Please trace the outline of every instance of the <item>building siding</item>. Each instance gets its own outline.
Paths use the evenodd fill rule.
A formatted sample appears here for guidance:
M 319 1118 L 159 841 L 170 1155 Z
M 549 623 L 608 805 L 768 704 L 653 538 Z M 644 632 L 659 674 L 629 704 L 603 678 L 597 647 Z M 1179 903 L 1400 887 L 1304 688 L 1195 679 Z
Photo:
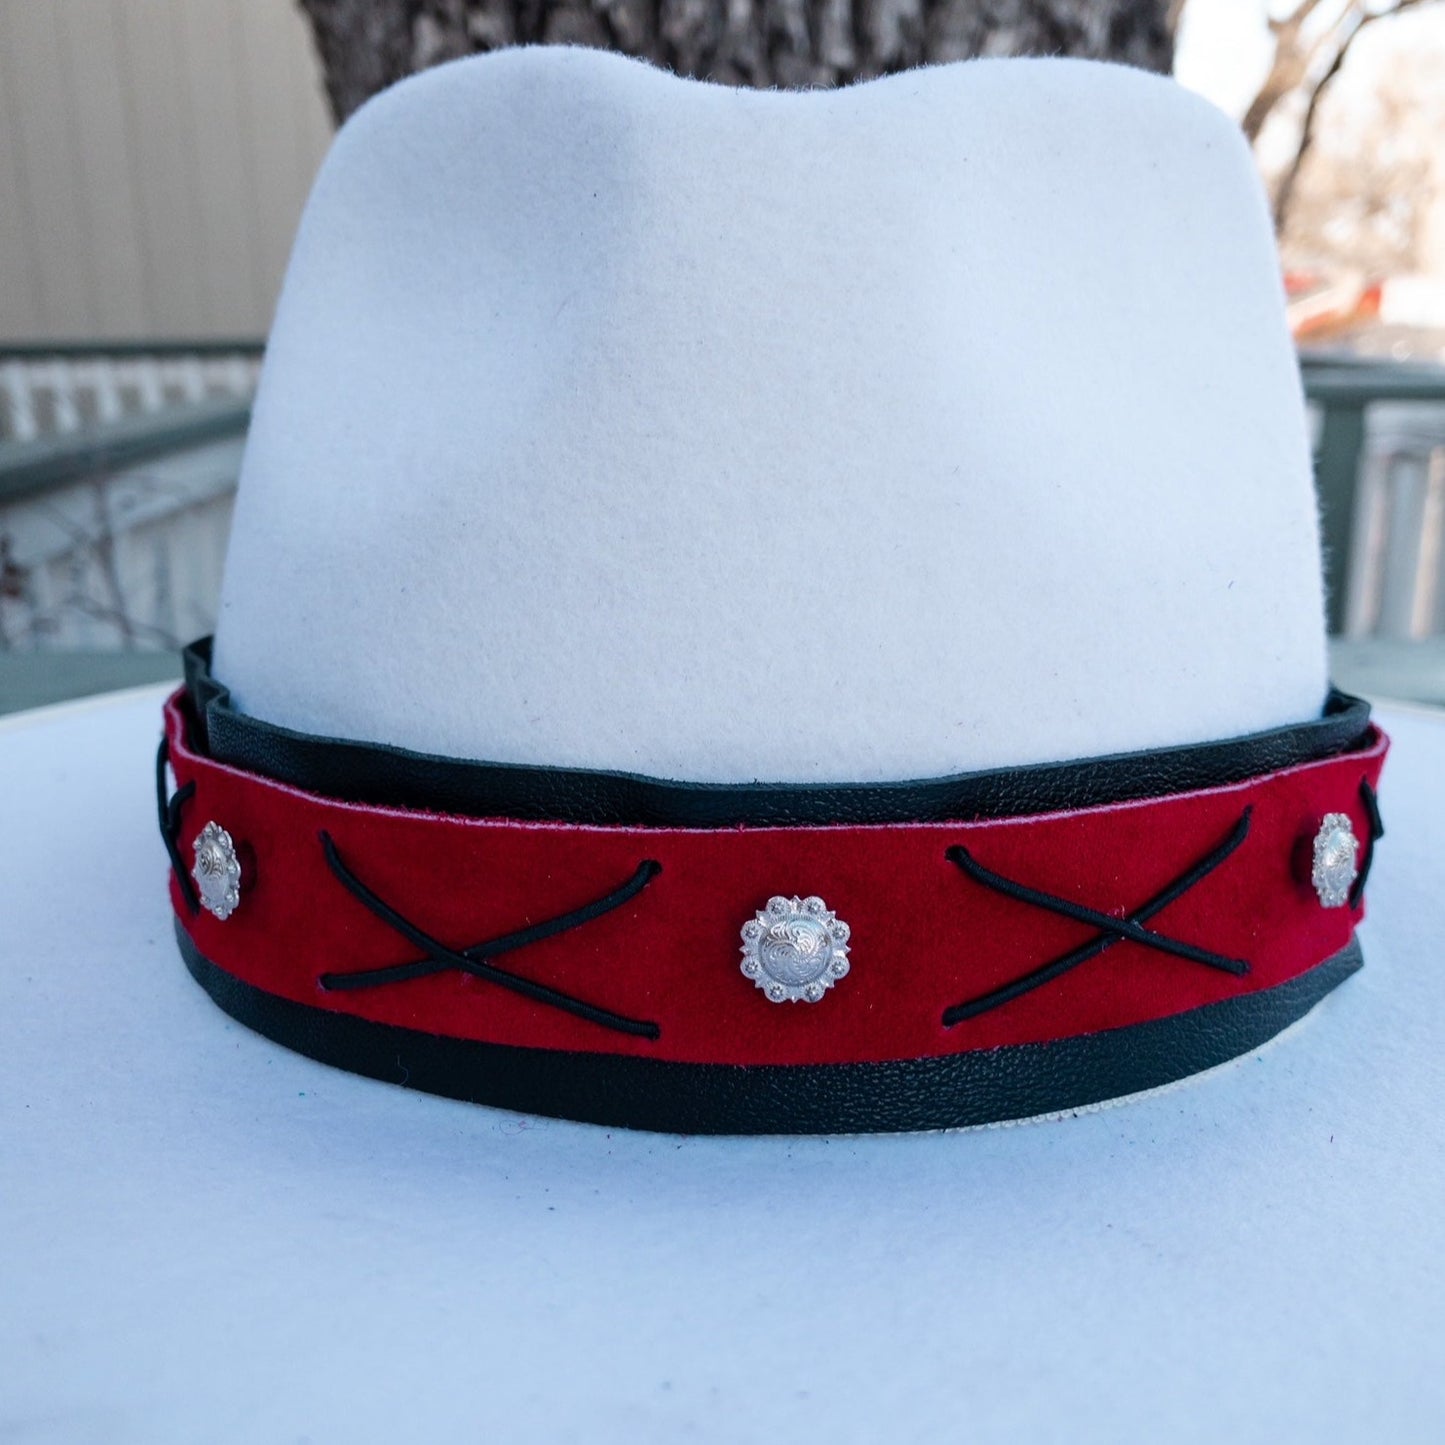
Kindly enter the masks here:
M 262 336 L 267 329 L 301 207 L 332 132 L 308 27 L 289 0 L 0 0 L 0 343 Z

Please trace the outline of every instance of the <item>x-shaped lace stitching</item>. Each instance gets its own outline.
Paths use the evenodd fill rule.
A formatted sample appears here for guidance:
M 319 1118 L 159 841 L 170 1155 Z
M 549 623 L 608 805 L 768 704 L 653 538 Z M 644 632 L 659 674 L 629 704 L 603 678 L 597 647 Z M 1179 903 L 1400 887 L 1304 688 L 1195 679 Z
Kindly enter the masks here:
M 661 1035 L 657 1023 L 628 1018 L 486 963 L 487 959 L 580 926 L 625 903 L 641 891 L 661 870 L 661 864 L 646 859 L 628 881 L 607 896 L 564 914 L 458 951 L 448 948 L 388 904 L 357 878 L 342 860 L 328 832 L 318 834 L 330 871 L 368 910 L 425 953 L 427 958 L 410 963 L 345 973 L 330 973 L 320 976 L 322 986 L 330 990 L 356 990 L 419 978 L 454 969 L 488 980 L 521 995 L 622 1033 L 654 1039 Z
M 1011 897 L 1100 930 L 1091 941 L 1006 985 L 952 1007 L 943 1013 L 943 1025 L 950 1027 L 1005 1004 L 1057 978 L 1125 940 L 1241 977 L 1251 970 L 1247 962 L 1215 953 L 1147 928 L 1142 925 L 1193 888 L 1222 863 L 1244 842 L 1249 830 L 1252 808 L 1246 808 L 1237 825 L 1221 844 L 1133 912 L 1122 919 L 1014 881 L 983 866 L 961 844 L 948 848 L 945 856 L 976 882 Z

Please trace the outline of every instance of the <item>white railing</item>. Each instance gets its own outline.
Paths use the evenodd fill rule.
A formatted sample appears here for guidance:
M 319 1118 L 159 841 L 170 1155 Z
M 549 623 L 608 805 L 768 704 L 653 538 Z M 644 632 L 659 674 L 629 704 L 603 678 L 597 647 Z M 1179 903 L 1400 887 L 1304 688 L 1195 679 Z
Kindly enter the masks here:
M 182 350 L 152 347 L 62 352 L 0 352 L 0 649 L 169 646 L 207 628 L 212 621 L 249 400 L 259 365 L 259 347 L 236 346 Z M 1310 363 L 1304 371 L 1317 426 L 1317 465 L 1334 632 L 1346 637 L 1415 638 L 1445 635 L 1445 369 Z
M 259 347 L 239 344 L 234 347 L 127 349 L 114 351 L 70 349 L 47 351 L 35 348 L 0 350 L 0 442 L 23 442 L 63 435 L 137 415 L 213 398 L 247 399 L 254 391 L 260 362 Z
M 0 349 L 0 651 L 172 649 L 213 626 L 236 477 L 260 359 L 259 346 L 228 346 L 45 350 L 33 348 Z
M 1348 360 L 1331 362 L 1307 360 L 1302 371 L 1315 422 L 1316 471 L 1329 596 L 1331 632 L 1341 636 L 1419 639 L 1445 633 L 1445 368 Z
M 83 650 L 172 650 L 213 628 L 243 437 L 237 436 L 200 442 L 126 468 L 64 482 L 40 493 L 0 506 L 0 651 Z
M 1370 408 L 1355 500 L 1343 634 L 1350 637 L 1422 638 L 1445 632 L 1445 514 L 1445 406 L 1382 403 Z

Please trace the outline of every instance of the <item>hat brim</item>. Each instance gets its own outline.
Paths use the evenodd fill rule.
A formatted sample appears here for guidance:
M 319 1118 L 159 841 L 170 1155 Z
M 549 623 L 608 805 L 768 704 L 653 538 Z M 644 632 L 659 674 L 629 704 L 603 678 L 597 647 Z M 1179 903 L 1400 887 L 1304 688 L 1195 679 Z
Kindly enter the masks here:
M 1445 1406 L 1439 1301 L 1445 1278 L 1445 1113 L 1441 1104 L 1445 978 L 1435 957 L 1445 926 L 1438 862 L 1445 839 L 1445 726 L 1437 717 L 1385 710 L 1396 747 L 1383 801 L 1391 835 L 1372 880 L 1366 968 L 1275 1047 L 1248 1055 L 1191 1086 L 1055 1125 L 958 1136 L 764 1140 L 663 1139 L 461 1106 L 326 1068 L 221 1019 L 175 960 L 148 779 L 160 690 L 9 725 L 0 755 L 0 912 L 5 928 L 0 1007 L 3 1272 L 0 1323 L 8 1412 L 55 1438 L 483 1438 L 728 1438 L 772 1432 L 837 1439 L 908 1438 L 1426 1438 Z

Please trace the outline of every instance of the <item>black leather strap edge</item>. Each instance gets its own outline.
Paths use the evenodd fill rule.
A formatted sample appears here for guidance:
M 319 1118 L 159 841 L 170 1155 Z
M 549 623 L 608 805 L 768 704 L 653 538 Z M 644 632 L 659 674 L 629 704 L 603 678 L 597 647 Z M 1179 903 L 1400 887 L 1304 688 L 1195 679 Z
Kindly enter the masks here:
M 369 805 L 428 809 L 457 815 L 618 826 L 735 827 L 950 821 L 1008 817 L 1109 804 L 1219 786 L 1343 752 L 1362 744 L 1369 726 L 1369 703 L 1332 689 L 1319 719 L 1222 741 L 1078 760 L 891 783 L 827 784 L 677 782 L 622 772 L 482 762 L 424 754 L 384 745 L 305 734 L 241 713 L 210 672 L 210 638 L 184 649 L 185 678 L 199 734 L 195 741 L 217 760 L 325 796 Z
M 177 940 L 190 973 L 222 1009 L 247 1027 L 299 1053 L 361 1075 L 468 1102 L 610 1126 L 687 1134 L 864 1133 L 972 1126 L 1076 1109 L 1168 1084 L 1249 1052 L 1297 1020 L 1363 963 L 1358 941 L 1286 984 L 1205 1006 L 1172 1017 L 1049 1043 L 1018 1045 L 908 1061 L 798 1066 L 738 1066 L 670 1062 L 622 1055 L 541 1050 L 460 1040 L 373 1022 L 280 998 L 237 979 L 203 957 L 177 919 Z

